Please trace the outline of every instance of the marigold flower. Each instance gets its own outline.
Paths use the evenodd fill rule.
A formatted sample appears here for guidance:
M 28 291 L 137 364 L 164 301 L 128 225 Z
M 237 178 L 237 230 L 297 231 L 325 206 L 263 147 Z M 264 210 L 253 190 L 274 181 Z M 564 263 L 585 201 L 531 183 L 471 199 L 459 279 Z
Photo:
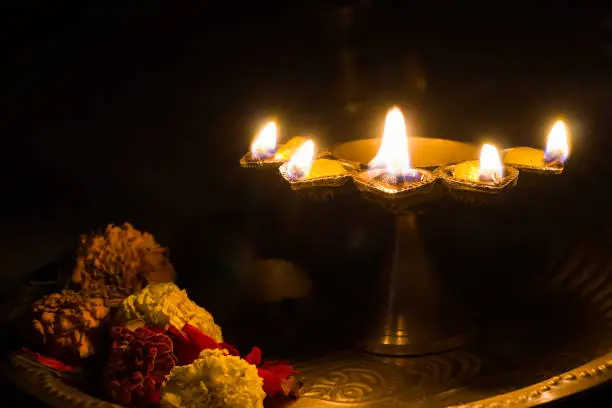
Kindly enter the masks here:
M 186 291 L 180 289 L 173 283 L 158 283 L 149 285 L 141 291 L 126 298 L 118 308 L 118 320 L 124 322 L 135 319 L 141 319 L 151 326 L 157 326 L 167 329 L 172 326 L 181 331 L 187 322 L 218 342 L 222 342 L 222 335 L 221 328 L 215 323 L 212 315 L 207 311 L 188 298 Z
M 89 357 L 95 353 L 100 341 L 100 328 L 110 311 L 107 299 L 73 292 L 69 289 L 62 292 L 50 294 L 35 302 L 32 308 L 32 326 L 37 342 L 44 353 L 51 357 L 70 362 L 77 362 L 81 359 Z
M 140 290 L 150 282 L 166 282 L 173 281 L 175 277 L 175 271 L 167 256 L 167 250 L 159 245 L 151 234 L 137 230 L 129 222 L 121 226 L 108 225 L 102 234 L 82 235 L 75 268 L 72 273 L 72 281 L 79 289 L 91 292 L 103 293 L 110 296 L 120 293 L 123 297 Z
M 263 381 L 259 376 L 255 366 L 236 356 L 228 355 L 226 350 L 215 349 L 203 350 L 199 357 L 190 365 L 173 367 L 167 383 L 163 386 L 161 403 L 162 407 L 191 408 L 201 407 L 216 408 L 263 408 L 263 401 L 266 395 L 263 390 Z

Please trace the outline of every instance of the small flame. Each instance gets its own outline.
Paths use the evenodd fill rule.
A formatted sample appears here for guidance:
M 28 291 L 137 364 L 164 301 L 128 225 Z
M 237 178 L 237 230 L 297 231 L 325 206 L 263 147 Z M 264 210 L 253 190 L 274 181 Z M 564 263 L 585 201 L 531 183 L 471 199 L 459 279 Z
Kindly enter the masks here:
M 503 168 L 498 151 L 497 151 L 496 147 L 490 144 L 484 144 L 481 149 L 479 168 L 479 172 L 481 180 L 490 180 L 495 181 L 503 178 Z
M 269 158 L 274 155 L 275 151 L 276 151 L 277 137 L 278 132 L 276 123 L 273 120 L 260 130 L 251 145 L 251 155 L 256 159 L 260 160 Z
M 547 143 L 545 154 L 546 161 L 559 161 L 563 163 L 567 160 L 569 153 L 568 134 L 566 126 L 563 121 L 559 120 L 554 125 L 549 133 Z
M 369 164 L 369 168 L 383 168 L 388 175 L 396 176 L 405 175 L 411 171 L 408 147 L 408 142 L 406 126 L 403 114 L 398 107 L 393 107 L 387 114 L 380 148 L 376 156 Z
M 315 145 L 312 140 L 308 140 L 303 143 L 293 156 L 292 156 L 287 164 L 287 174 L 293 179 L 297 179 L 306 178 L 310 173 L 314 157 L 315 149 Z

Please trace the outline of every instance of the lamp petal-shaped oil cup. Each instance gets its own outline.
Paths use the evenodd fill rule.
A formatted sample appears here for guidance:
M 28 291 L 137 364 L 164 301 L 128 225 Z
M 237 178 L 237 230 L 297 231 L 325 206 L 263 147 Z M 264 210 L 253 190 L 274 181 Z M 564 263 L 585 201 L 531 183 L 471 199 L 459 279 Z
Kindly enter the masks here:
M 484 204 L 499 200 L 500 194 L 516 186 L 518 179 L 519 171 L 512 167 L 502 165 L 500 157 L 496 148 L 489 144 L 484 144 L 481 150 L 480 160 L 465 161 L 458 164 L 439 168 L 435 173 L 449 189 L 450 195 L 460 201 L 472 204 Z
M 306 140 L 304 137 L 294 137 L 283 144 L 278 145 L 278 135 L 279 131 L 276 122 L 272 121 L 263 127 L 255 137 L 251 145 L 251 149 L 240 159 L 240 163 L 243 168 L 277 168 L 288 160 Z
M 553 125 L 549 131 L 545 149 L 541 149 L 530 147 L 517 147 L 504 150 L 504 164 L 517 168 L 521 173 L 521 190 L 527 190 L 534 187 L 541 187 L 543 183 L 556 183 L 555 178 L 551 178 L 541 177 L 544 175 L 559 175 L 563 173 L 565 169 L 565 164 L 570 152 L 570 143 L 569 130 L 566 124 L 561 120 L 557 120 Z M 528 201 L 527 196 L 524 200 Z
M 558 119 L 552 127 L 548 135 L 547 145 L 545 150 L 528 147 L 517 147 L 505 150 L 504 163 L 525 172 L 530 172 L 548 174 L 560 174 L 563 172 L 565 163 L 569 155 L 569 139 L 567 127 L 563 121 Z
M 288 162 L 280 166 L 279 170 L 281 175 L 290 185 L 293 191 L 297 191 L 307 196 L 310 200 L 318 202 L 330 201 L 341 187 L 345 187 L 357 168 L 355 165 L 334 158 L 327 153 L 324 153 L 315 158 L 315 154 L 316 146 L 312 140 L 307 140 L 295 153 Z

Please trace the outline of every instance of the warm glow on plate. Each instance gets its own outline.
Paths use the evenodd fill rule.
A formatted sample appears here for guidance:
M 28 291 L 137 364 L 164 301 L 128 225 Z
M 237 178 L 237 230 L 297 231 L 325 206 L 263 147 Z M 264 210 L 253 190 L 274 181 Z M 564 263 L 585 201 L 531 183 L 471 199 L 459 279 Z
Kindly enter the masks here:
M 503 166 L 501 162 L 499 154 L 495 146 L 488 144 L 484 144 L 481 150 L 479 166 L 480 168 L 479 172 L 482 179 L 493 180 L 500 180 L 503 176 Z
M 369 164 L 370 168 L 382 168 L 386 170 L 387 174 L 397 176 L 405 174 L 410 171 L 410 160 L 409 156 L 407 132 L 404 117 L 399 108 L 394 107 L 387 114 L 380 148 L 376 156 Z
M 559 119 L 554 125 L 549 133 L 546 148 L 546 156 L 549 157 L 558 159 L 562 162 L 565 162 L 569 155 L 568 131 L 564 122 Z
M 287 171 L 289 176 L 294 179 L 299 179 L 306 178 L 309 174 L 311 170 L 315 151 L 315 143 L 311 140 L 307 140 L 296 152 L 290 159 L 287 165 Z
M 270 122 L 260 130 L 251 145 L 251 154 L 254 158 L 259 160 L 268 158 L 275 154 L 276 149 L 278 130 L 275 122 Z

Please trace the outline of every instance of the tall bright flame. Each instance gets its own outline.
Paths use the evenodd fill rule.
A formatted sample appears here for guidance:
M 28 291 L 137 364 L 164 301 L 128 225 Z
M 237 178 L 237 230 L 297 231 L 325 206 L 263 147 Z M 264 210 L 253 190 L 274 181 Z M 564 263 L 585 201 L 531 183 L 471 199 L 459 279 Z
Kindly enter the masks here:
M 306 178 L 309 174 L 311 170 L 315 151 L 315 143 L 311 140 L 305 141 L 291 158 L 287 164 L 287 171 L 289 176 L 293 179 L 297 179 Z
M 498 152 L 495 146 L 488 144 L 484 144 L 481 149 L 479 168 L 480 178 L 483 180 L 498 180 L 503 178 L 503 166 Z
M 407 132 L 404 117 L 399 108 L 393 107 L 388 113 L 386 117 L 381 145 L 377 154 L 373 160 L 369 163 L 370 168 L 381 168 L 385 169 L 387 173 L 394 176 L 405 175 L 410 171 L 410 163 Z
M 569 155 L 568 132 L 565 123 L 559 119 L 554 125 L 549 133 L 546 147 L 545 156 L 548 161 L 560 160 L 562 163 L 566 161 Z
M 276 150 L 278 131 L 276 123 L 273 120 L 261 129 L 253 141 L 251 147 L 251 155 L 256 159 L 262 160 L 273 156 Z

